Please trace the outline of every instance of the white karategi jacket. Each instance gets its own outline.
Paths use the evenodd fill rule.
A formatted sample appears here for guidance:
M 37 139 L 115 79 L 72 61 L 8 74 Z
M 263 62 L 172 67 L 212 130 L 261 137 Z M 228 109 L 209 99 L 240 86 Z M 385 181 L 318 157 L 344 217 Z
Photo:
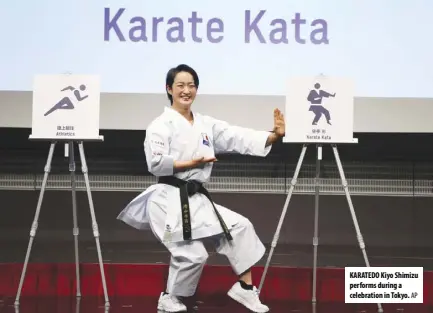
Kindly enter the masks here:
M 144 149 L 149 172 L 158 177 L 172 175 L 184 180 L 194 180 L 204 183 L 209 181 L 213 165 L 212 162 L 199 167 L 176 173 L 173 167 L 175 160 L 182 161 L 187 161 L 201 157 L 212 157 L 219 153 L 235 152 L 240 154 L 266 157 L 271 150 L 271 146 L 265 147 L 269 132 L 265 131 L 258 131 L 231 125 L 211 117 L 195 113 L 193 125 L 179 113 L 170 107 L 166 107 L 163 113 L 150 123 L 147 129 L 144 144 Z M 137 229 L 148 229 L 150 222 L 154 231 L 166 242 L 183 241 L 182 219 L 179 188 L 164 184 L 154 184 L 133 199 L 120 214 L 117 218 Z M 192 239 L 207 237 L 222 233 L 222 228 L 211 203 L 205 195 L 197 193 L 189 198 L 192 234 Z M 220 205 L 215 205 L 230 231 L 239 219 L 239 215 Z M 150 220 L 147 210 L 150 201 L 159 208 L 158 220 L 164 219 L 165 226 Z

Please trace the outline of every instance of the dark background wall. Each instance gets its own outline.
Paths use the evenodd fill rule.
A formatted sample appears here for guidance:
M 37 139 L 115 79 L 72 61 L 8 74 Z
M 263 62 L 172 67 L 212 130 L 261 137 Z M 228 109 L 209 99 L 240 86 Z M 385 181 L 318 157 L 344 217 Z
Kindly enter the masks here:
M 407 247 L 433 248 L 433 228 L 431 224 L 433 217 L 433 198 L 353 196 L 353 202 L 361 231 L 368 246 L 409 248 Z M 254 194 L 225 194 L 214 194 L 215 201 L 244 215 L 252 221 L 261 239 L 267 243 L 271 243 L 285 200 L 286 195 Z M 102 242 L 143 242 L 155 241 L 150 231 L 138 231 L 118 221 L 116 217 L 123 208 L 136 194 L 131 192 L 92 192 Z M 0 191 L 0 198 L 2 217 L 0 221 L 0 240 L 13 241 L 27 240 L 36 208 L 39 192 L 35 191 Z M 342 196 L 324 196 L 320 197 L 319 227 L 320 243 L 324 245 L 338 245 L 357 246 L 356 235 L 346 198 Z M 39 227 L 37 237 L 49 241 L 72 241 L 72 216 L 71 191 L 47 191 L 41 211 Z M 282 230 L 279 242 L 285 244 L 308 245 L 312 244 L 314 215 L 314 196 L 293 195 Z M 78 192 L 78 211 L 81 241 L 94 241 L 91 230 L 91 220 L 86 192 Z
M 433 163 L 433 134 L 381 133 L 358 133 L 354 136 L 359 139 L 359 144 L 339 145 L 340 156 L 343 163 L 360 162 L 404 162 L 415 166 L 419 164 Z M 85 149 L 88 163 L 93 173 L 107 174 L 111 173 L 143 175 L 147 174 L 143 150 L 143 143 L 145 136 L 145 131 L 135 131 L 101 130 L 101 134 L 105 137 L 104 143 L 89 143 L 85 145 Z M 42 173 L 50 144 L 46 142 L 36 142 L 27 140 L 31 129 L 19 128 L 0 128 L 0 172 Z M 275 144 L 269 157 L 276 162 L 285 163 L 296 163 L 301 150 L 301 144 L 284 144 L 280 142 Z M 63 148 L 59 145 L 54 154 L 54 164 L 60 160 L 63 162 Z M 305 159 L 306 163 L 314 163 L 315 157 L 315 149 L 309 149 Z M 53 172 L 67 172 L 67 168 L 53 166 Z M 324 156 L 332 155 L 331 148 L 324 146 Z M 225 158 L 242 161 L 245 157 L 225 156 Z
M 368 246 L 417 247 L 433 247 L 433 228 L 431 224 L 433 217 L 433 197 L 406 197 L 352 196 L 361 231 Z M 433 163 L 433 134 L 355 134 L 360 143 L 356 145 L 343 145 L 339 148 L 343 164 L 365 161 L 386 164 L 390 162 L 403 162 L 414 166 Z M 90 143 L 85 146 L 90 171 L 95 174 L 147 175 L 142 145 L 145 131 L 112 131 L 104 130 L 100 133 L 105 136 L 105 143 Z M 14 129 L 0 128 L 0 173 L 33 173 L 42 174 L 50 143 L 32 142 L 28 141 L 29 129 Z M 214 195 L 214 200 L 250 218 L 263 241 L 270 243 L 285 201 L 285 194 L 243 194 L 226 193 Z M 93 192 L 95 208 L 101 233 L 101 241 L 112 242 L 144 242 L 155 241 L 150 232 L 139 232 L 117 221 L 116 217 L 123 208 L 137 193 L 131 192 Z M 2 190 L 0 194 L 0 241 L 28 240 L 29 231 L 36 207 L 39 191 L 20 191 Z M 320 244 L 357 246 L 356 234 L 345 196 L 324 196 L 320 198 Z M 38 236 L 51 240 L 72 240 L 72 222 L 71 193 L 67 191 L 47 191 L 42 207 Z M 311 245 L 313 234 L 314 195 L 293 195 L 280 239 L 281 243 Z M 87 197 L 84 192 L 78 192 L 79 221 L 81 232 L 80 239 L 93 241 Z M 276 144 L 270 156 L 277 164 L 296 163 L 301 146 Z M 58 148 L 52 172 L 69 172 L 62 156 L 63 148 Z M 315 154 L 312 148 L 306 157 L 306 162 L 314 163 Z M 234 160 L 243 160 L 233 156 L 225 156 Z M 247 171 L 243 174 L 239 171 L 243 176 L 254 175 Z

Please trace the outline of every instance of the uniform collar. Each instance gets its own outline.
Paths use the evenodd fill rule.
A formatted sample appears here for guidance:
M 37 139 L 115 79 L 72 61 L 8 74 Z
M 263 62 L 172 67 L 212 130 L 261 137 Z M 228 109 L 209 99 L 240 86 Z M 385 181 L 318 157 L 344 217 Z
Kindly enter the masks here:
M 179 112 L 175 110 L 170 106 L 171 107 L 168 106 L 164 107 L 164 113 L 167 114 L 171 115 L 172 117 L 179 118 L 183 118 L 181 119 L 186 120 L 184 116 L 182 116 Z M 193 112 L 192 113 L 194 117 L 195 118 L 197 114 Z

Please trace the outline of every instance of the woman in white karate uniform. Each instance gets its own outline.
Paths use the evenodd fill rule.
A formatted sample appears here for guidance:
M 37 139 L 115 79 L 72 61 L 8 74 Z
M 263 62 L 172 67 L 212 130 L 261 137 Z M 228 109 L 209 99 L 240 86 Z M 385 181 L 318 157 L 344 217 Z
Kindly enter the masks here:
M 251 268 L 264 256 L 265 248 L 257 236 L 253 226 L 248 219 L 222 206 L 212 202 L 209 194 L 202 184 L 209 180 L 213 164 L 216 160 L 215 154 L 229 152 L 265 157 L 270 151 L 271 145 L 284 135 L 285 130 L 284 117 L 278 109 L 274 110 L 274 132 L 258 131 L 230 125 L 225 122 L 192 111 L 191 106 L 196 96 L 199 80 L 197 73 L 188 65 L 180 65 L 169 70 L 166 79 L 166 89 L 171 105 L 147 127 L 144 147 L 148 170 L 158 178 L 158 183 L 151 186 L 129 203 L 117 218 L 138 229 L 145 229 L 149 226 L 155 235 L 165 246 L 171 254 L 169 274 L 166 291 L 162 292 L 158 304 L 158 309 L 169 312 L 187 311 L 185 305 L 180 301 L 180 297 L 189 297 L 195 293 L 202 270 L 208 256 L 202 240 L 211 237 L 216 244 L 216 249 L 219 254 L 226 255 L 234 271 L 238 276 L 238 280 L 229 291 L 228 295 L 252 311 L 263 313 L 268 312 L 269 308 L 260 302 L 256 288 L 252 285 Z

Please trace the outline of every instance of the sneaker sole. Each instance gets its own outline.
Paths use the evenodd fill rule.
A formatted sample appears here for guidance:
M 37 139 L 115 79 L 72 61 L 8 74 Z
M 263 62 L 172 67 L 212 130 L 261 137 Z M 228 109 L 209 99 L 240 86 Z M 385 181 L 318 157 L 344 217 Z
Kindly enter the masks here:
M 244 299 L 236 294 L 236 293 L 231 290 L 228 292 L 228 296 L 232 298 L 234 300 L 241 304 L 247 308 L 251 311 L 257 313 L 266 313 L 270 311 L 268 310 L 258 311 L 253 309 L 248 305 L 244 303 Z
M 176 311 L 171 311 L 165 310 L 162 306 L 158 305 L 157 308 L 158 311 L 161 311 L 169 313 L 187 312 L 187 309 L 184 309 Z

